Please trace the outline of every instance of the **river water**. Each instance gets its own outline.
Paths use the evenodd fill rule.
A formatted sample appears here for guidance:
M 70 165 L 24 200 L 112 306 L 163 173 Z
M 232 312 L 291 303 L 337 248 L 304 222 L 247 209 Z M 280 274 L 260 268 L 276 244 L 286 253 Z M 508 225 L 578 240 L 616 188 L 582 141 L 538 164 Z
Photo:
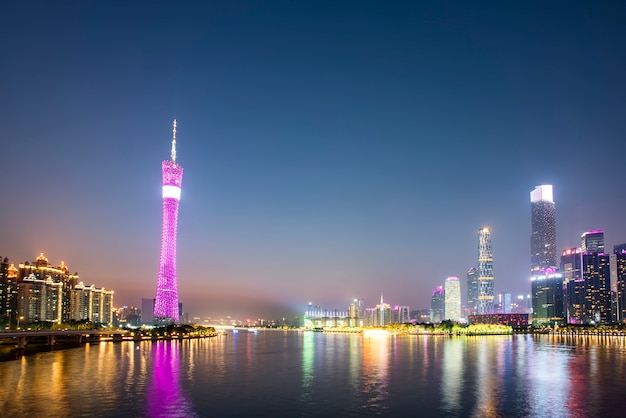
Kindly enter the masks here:
M 422 336 L 371 336 L 285 331 L 242 332 L 204 339 L 179 341 L 101 343 L 70 349 L 36 354 L 0 364 L 0 416 L 19 416 L 196 417 L 281 416 L 290 417 L 326 416 L 341 417 L 382 416 L 483 417 L 494 416 L 517 417 L 626 416 L 626 341 L 621 337 L 566 337 L 525 335 L 464 337 Z

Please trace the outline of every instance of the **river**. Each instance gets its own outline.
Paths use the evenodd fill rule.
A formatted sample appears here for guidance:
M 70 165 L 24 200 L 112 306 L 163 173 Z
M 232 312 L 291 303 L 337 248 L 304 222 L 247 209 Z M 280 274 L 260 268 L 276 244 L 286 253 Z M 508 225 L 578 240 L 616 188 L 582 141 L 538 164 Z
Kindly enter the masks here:
M 364 416 L 483 417 L 494 416 L 521 417 L 626 416 L 626 344 L 623 337 L 565 337 L 542 335 L 455 337 L 433 336 L 374 336 L 262 330 L 257 333 L 242 331 L 213 338 L 178 341 L 99 343 L 71 349 L 39 353 L 0 363 L 0 416 L 209 417 L 265 416 L 305 417 L 309 416 L 358 417 Z

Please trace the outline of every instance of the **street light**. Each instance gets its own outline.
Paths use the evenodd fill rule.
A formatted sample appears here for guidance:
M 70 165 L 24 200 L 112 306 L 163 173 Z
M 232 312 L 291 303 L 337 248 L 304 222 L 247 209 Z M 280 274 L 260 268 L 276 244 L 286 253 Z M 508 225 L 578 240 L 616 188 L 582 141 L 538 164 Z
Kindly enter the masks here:
M 22 320 L 25 318 L 22 316 L 18 316 L 17 321 L 17 328 L 19 331 L 20 327 L 20 320 Z

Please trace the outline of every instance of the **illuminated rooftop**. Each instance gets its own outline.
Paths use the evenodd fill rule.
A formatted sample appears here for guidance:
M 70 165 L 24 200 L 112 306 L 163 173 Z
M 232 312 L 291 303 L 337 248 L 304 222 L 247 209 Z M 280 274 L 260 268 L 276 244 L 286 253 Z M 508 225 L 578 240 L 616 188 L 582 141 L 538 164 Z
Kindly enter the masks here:
M 536 186 L 534 190 L 530 192 L 530 197 L 531 203 L 542 201 L 545 201 L 549 202 L 554 203 L 553 196 L 553 185 L 540 185 Z

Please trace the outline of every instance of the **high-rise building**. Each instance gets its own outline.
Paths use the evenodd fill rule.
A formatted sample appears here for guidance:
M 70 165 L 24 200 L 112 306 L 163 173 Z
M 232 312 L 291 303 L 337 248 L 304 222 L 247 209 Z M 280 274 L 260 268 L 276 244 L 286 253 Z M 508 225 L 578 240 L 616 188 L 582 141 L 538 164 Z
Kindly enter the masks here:
M 617 271 L 616 277 L 617 285 L 617 320 L 622 323 L 626 322 L 626 244 L 622 247 L 615 246 L 616 269 Z
M 183 168 L 176 163 L 176 120 L 174 120 L 171 153 L 171 160 L 162 161 L 162 196 L 163 200 L 162 233 L 160 263 L 154 310 L 155 321 L 162 323 L 179 322 L 178 291 L 176 269 L 176 244 L 178 212 L 183 173 Z
M 591 252 L 604 253 L 604 230 L 593 230 L 585 232 L 581 236 L 581 249 L 582 253 Z
M 392 318 L 391 315 L 391 306 L 383 301 L 383 294 L 381 293 L 380 305 L 376 305 L 376 319 L 375 326 L 383 327 L 390 323 Z
M 87 286 L 82 282 L 78 282 L 71 291 L 72 299 L 70 315 L 72 320 L 79 321 L 87 320 L 94 323 L 111 324 L 113 321 L 113 301 L 114 291 L 103 288 L 98 288 L 94 285 Z
M 497 306 L 496 313 L 504 314 L 508 314 L 512 313 L 511 310 L 511 294 L 509 293 L 499 293 L 497 296 Z
M 488 314 L 493 313 L 494 297 L 494 285 L 493 262 L 492 246 L 491 241 L 490 230 L 486 227 L 478 230 L 479 238 L 478 275 L 479 287 L 479 292 L 477 310 L 477 314 Z
M 531 210 L 531 237 L 530 241 L 531 251 L 531 275 L 541 274 L 537 272 L 550 268 L 554 270 L 557 266 L 556 253 L 556 235 L 555 204 L 553 198 L 553 190 L 552 185 L 540 185 L 530 192 Z
M 444 319 L 458 322 L 461 318 L 461 295 L 460 282 L 457 277 L 448 277 L 445 282 L 444 297 Z
M 584 322 L 584 316 L 583 312 L 585 297 L 585 281 L 582 275 L 582 253 L 580 248 L 571 248 L 563 251 L 561 258 L 560 270 L 563 275 L 564 309 L 567 323 L 574 324 L 580 324 Z
M 585 284 L 584 323 L 593 324 L 606 324 L 612 322 L 612 309 L 610 287 L 610 258 L 608 254 L 590 251 L 582 254 L 582 273 Z
M 9 259 L 5 257 L 0 264 L 0 320 L 2 323 L 7 325 L 16 323 L 17 321 L 18 285 L 19 272 L 13 263 L 9 263 Z
M 438 286 L 432 293 L 431 304 L 431 308 L 430 319 L 431 323 L 437 323 L 441 322 L 444 318 L 445 310 L 445 301 L 444 290 L 442 286 Z
M 473 315 L 477 313 L 478 305 L 478 300 L 480 289 L 480 283 L 478 279 L 478 269 L 475 267 L 471 267 L 467 272 L 467 310 L 469 315 Z
M 563 298 L 563 275 L 554 269 L 546 268 L 531 277 L 533 312 L 532 316 L 534 325 L 550 325 L 561 324 L 565 322 Z
M 154 320 L 154 314 L 155 298 L 142 298 L 141 319 L 141 323 L 145 325 L 153 325 L 155 321 Z
M 348 311 L 350 326 L 355 327 L 361 327 L 364 325 L 363 318 L 363 299 L 354 299 L 350 306 L 349 305 Z
M 403 306 L 395 305 L 392 310 L 392 316 L 391 323 L 402 324 L 410 322 L 410 306 Z

